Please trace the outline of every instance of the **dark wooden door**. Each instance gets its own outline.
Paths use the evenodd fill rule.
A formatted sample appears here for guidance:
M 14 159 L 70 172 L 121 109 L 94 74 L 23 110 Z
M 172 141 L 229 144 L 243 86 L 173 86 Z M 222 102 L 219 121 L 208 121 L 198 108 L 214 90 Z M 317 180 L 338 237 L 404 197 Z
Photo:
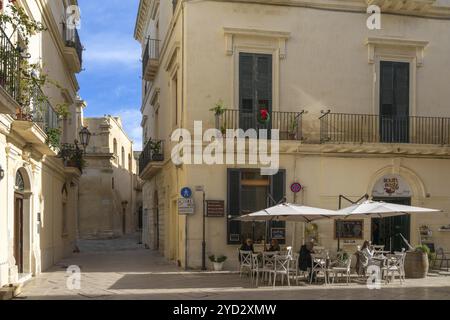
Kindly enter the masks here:
M 380 65 L 380 136 L 381 142 L 390 143 L 409 143 L 409 118 L 410 114 L 409 110 L 410 98 L 410 63 L 398 62 L 382 61 Z
M 16 262 L 17 267 L 18 265 L 18 272 L 23 274 L 23 249 L 24 245 L 23 232 L 23 197 L 19 194 L 15 194 L 15 205 L 14 210 L 15 214 L 14 225 L 14 255 Z
M 402 236 L 410 243 L 410 234 L 411 218 L 409 214 L 404 215 L 400 216 L 372 219 L 372 243 L 379 245 L 385 245 L 385 250 L 396 251 L 400 251 L 404 248 L 407 249 L 407 246 L 404 242 Z M 411 204 L 411 198 L 376 198 L 375 201 L 381 201 L 398 204 L 407 205 Z
M 271 129 L 271 124 L 266 125 L 259 123 L 257 118 L 260 110 L 265 109 L 272 113 L 272 55 L 263 54 L 241 53 L 239 63 L 239 116 L 240 128 L 244 130 L 253 129 Z

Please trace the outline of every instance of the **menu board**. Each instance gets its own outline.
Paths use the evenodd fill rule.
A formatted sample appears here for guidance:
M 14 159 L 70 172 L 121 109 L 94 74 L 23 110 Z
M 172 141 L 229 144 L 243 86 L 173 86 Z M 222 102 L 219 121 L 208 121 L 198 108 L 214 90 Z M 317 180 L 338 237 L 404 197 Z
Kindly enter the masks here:
M 341 234 L 340 239 L 364 239 L 364 220 L 339 220 L 341 221 L 336 220 L 335 223 L 335 239 L 338 239 L 339 231 L 340 231 L 340 236 Z M 339 223 L 340 225 L 340 230 L 339 229 Z

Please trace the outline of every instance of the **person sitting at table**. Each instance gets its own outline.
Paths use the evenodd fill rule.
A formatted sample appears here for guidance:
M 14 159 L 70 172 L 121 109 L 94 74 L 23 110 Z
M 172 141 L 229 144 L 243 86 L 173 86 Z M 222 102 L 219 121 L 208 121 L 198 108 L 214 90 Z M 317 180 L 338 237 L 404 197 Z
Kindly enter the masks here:
M 253 240 L 249 238 L 244 241 L 239 250 L 242 251 L 249 251 L 253 253 L 256 251 L 254 251 Z M 241 261 L 241 256 L 239 251 L 239 261 Z
M 308 271 L 311 267 L 312 269 L 312 258 L 311 254 L 313 253 L 314 243 L 311 241 L 302 246 L 299 253 L 299 259 L 298 263 L 300 272 L 301 271 Z M 315 275 L 313 275 L 313 280 L 314 282 Z
M 369 241 L 365 241 L 363 245 L 356 255 L 357 255 L 357 271 L 359 275 L 361 275 L 365 276 L 367 267 L 368 267 L 370 260 L 372 259 L 374 254 L 374 250 L 373 250 L 370 242 Z
M 361 249 L 361 251 L 368 259 L 368 260 L 372 259 L 374 255 L 374 251 L 370 241 L 365 241 Z
M 267 250 L 267 246 L 265 244 L 265 248 L 264 248 L 266 252 L 277 252 L 281 251 L 280 245 L 279 244 L 277 240 L 276 239 L 272 239 L 271 242 L 271 244 L 269 248 Z

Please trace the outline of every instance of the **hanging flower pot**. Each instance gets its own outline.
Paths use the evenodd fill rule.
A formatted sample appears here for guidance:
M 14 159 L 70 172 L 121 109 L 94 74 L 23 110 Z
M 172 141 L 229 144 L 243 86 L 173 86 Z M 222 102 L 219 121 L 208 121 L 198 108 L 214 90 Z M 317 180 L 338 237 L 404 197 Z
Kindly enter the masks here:
M 269 111 L 266 109 L 261 109 L 258 114 L 257 119 L 259 123 L 265 125 L 269 124 L 271 119 Z

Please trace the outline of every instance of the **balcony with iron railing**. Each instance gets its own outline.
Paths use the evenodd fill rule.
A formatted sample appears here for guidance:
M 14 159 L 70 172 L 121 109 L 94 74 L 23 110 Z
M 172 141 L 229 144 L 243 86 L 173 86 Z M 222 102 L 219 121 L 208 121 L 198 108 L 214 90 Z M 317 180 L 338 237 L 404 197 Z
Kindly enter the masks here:
M 234 130 L 241 129 L 245 131 L 251 129 L 255 129 L 258 135 L 260 129 L 268 129 L 268 138 L 271 138 L 271 130 L 279 130 L 279 140 L 294 140 L 298 141 L 303 140 L 302 126 L 302 122 L 304 111 L 298 112 L 292 112 L 276 111 L 268 112 L 265 120 L 261 119 L 261 115 L 259 112 L 234 109 L 225 109 L 221 115 L 216 115 L 216 128 L 219 129 L 224 135 L 228 129 Z
M 143 64 L 143 78 L 148 81 L 152 81 L 155 77 L 159 67 L 160 49 L 160 40 L 148 38 L 143 54 L 142 62 Z
M 388 116 L 363 114 L 332 113 L 328 110 L 320 118 L 320 143 L 391 143 L 435 145 L 450 145 L 450 118 L 442 117 L 400 116 Z
M 2 28 L 0 28 L 0 113 L 11 114 L 15 114 L 20 105 L 16 102 L 19 100 L 20 92 L 20 72 L 21 56 L 19 51 L 16 46 L 14 46 Z
M 68 28 L 64 22 L 63 25 L 63 37 L 65 45 L 65 51 L 64 49 L 65 56 L 67 60 L 72 71 L 77 73 L 81 71 L 82 67 L 83 57 L 83 51 L 84 49 L 81 42 L 77 28 Z
M 160 170 L 161 170 L 165 159 L 164 154 L 164 141 L 160 140 L 149 140 L 146 144 L 144 149 L 141 154 L 139 160 L 139 174 L 143 179 L 147 179 L 153 176 Z

